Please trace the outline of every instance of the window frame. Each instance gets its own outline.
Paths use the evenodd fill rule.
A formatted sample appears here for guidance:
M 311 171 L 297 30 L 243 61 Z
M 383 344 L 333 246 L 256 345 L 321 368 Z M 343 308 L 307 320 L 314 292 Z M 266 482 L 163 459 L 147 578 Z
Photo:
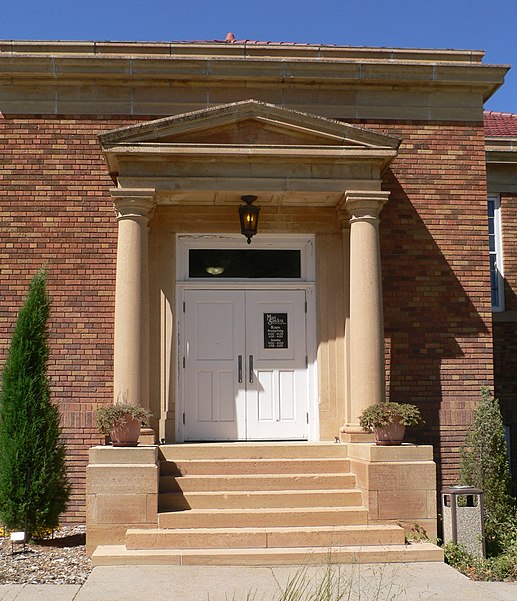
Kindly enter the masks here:
M 491 302 L 493 312 L 501 312 L 505 310 L 504 286 L 504 263 L 502 239 L 501 208 L 501 204 L 500 195 L 492 192 L 488 197 L 487 207 L 488 219 L 493 219 L 493 223 L 494 249 L 490 248 L 490 240 L 489 243 Z M 491 215 L 490 207 L 490 203 L 493 203 L 493 215 Z M 493 291 L 495 289 L 497 298 L 495 303 Z M 489 237 L 490 235 L 490 225 L 489 227 Z M 494 270 L 491 266 L 494 265 Z

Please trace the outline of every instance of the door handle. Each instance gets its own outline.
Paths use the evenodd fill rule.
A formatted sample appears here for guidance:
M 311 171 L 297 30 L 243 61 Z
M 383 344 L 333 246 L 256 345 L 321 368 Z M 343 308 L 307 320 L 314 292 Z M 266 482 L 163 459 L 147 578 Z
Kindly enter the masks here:
M 238 355 L 238 382 L 241 383 L 242 383 L 242 355 Z
M 253 355 L 249 355 L 249 383 L 253 383 L 254 378 L 253 365 Z

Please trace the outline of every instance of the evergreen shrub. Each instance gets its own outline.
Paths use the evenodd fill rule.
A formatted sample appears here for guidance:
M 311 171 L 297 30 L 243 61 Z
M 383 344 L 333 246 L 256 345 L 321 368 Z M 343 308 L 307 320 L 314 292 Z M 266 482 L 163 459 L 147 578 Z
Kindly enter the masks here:
M 481 392 L 481 402 L 476 410 L 471 424 L 467 432 L 464 445 L 461 450 L 460 483 L 480 488 L 484 494 L 485 517 L 484 522 L 487 553 L 493 555 L 503 552 L 508 532 L 512 531 L 517 521 L 515 500 L 511 494 L 511 481 L 503 423 L 498 400 L 492 397 L 488 387 L 482 387 Z
M 61 441 L 60 417 L 57 407 L 52 404 L 47 369 L 49 350 L 47 324 L 50 312 L 51 303 L 46 290 L 46 273 L 42 270 L 33 278 L 24 304 L 18 316 L 4 368 L 0 396 L 0 522 L 10 530 L 23 530 L 28 534 L 56 527 L 61 513 L 66 509 L 70 491 L 65 468 L 65 447 Z

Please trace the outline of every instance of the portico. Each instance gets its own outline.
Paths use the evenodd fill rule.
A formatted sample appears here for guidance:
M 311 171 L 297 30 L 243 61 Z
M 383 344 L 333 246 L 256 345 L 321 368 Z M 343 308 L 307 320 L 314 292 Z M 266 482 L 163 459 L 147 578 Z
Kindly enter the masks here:
M 168 261 L 174 262 L 178 236 L 182 233 L 232 234 L 238 231 L 237 209 L 242 194 L 254 194 L 263 213 L 255 244 L 260 245 L 260 235 L 275 234 L 285 242 L 290 235 L 303 233 L 315 235 L 316 277 L 310 282 L 301 278 L 300 283 L 314 285 L 317 292 L 312 327 L 316 333 L 317 384 L 314 391 L 320 427 L 314 439 L 332 439 L 341 433 L 349 441 L 364 439 L 357 422 L 363 407 L 384 400 L 383 321 L 378 219 L 390 193 L 381 190 L 381 175 L 396 155 L 400 140 L 328 119 L 250 100 L 226 105 L 119 129 L 100 136 L 103 152 L 117 187 L 111 190 L 119 224 L 116 283 L 114 399 L 149 407 L 160 423 L 154 423 L 156 434 L 172 443 L 177 437 L 179 394 L 189 398 L 189 390 L 179 391 L 176 369 L 181 351 L 176 346 L 178 322 L 176 303 L 177 288 L 171 280 L 181 281 Z M 334 308 L 334 331 L 323 334 L 321 326 L 329 302 Z M 160 315 L 149 309 L 160 297 Z M 228 286 L 245 288 L 245 282 L 227 282 Z M 343 288 L 336 289 L 335 265 Z M 334 382 L 328 387 L 329 373 Z

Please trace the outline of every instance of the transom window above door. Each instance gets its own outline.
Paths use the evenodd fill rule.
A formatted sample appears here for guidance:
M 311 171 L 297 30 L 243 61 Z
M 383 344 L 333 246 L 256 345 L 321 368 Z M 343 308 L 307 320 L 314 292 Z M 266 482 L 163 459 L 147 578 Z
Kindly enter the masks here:
M 176 283 L 185 282 L 212 282 L 225 281 L 229 286 L 238 285 L 239 281 L 254 280 L 282 283 L 315 282 L 314 235 L 280 235 L 274 234 L 258 235 L 254 240 L 251 248 L 243 242 L 242 235 L 228 234 L 177 234 L 176 271 Z
M 257 279 L 301 279 L 301 250 L 245 249 L 232 249 L 206 248 L 202 249 L 189 249 L 189 278 L 203 278 L 246 279 L 250 278 Z

